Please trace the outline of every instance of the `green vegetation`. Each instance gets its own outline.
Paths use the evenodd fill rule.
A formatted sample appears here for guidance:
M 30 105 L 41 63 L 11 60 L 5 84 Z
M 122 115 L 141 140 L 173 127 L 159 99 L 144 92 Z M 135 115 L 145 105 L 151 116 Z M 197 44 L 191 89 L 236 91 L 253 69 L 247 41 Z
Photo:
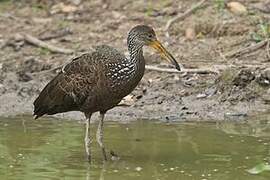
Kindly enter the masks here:
M 154 10 L 151 4 L 149 2 L 149 5 L 147 7 L 146 12 L 145 12 L 147 16 L 152 16 L 154 11 Z
M 224 9 L 225 9 L 226 4 L 225 1 L 226 0 L 214 0 L 215 7 L 220 11 Z
M 259 42 L 265 39 L 269 39 L 270 37 L 270 24 L 268 23 L 262 22 L 258 25 L 258 29 L 257 32 L 254 32 L 250 35 L 252 35 L 252 39 L 256 41 L 257 42 Z
M 42 55 L 48 55 L 52 52 L 46 48 L 38 48 L 39 54 Z

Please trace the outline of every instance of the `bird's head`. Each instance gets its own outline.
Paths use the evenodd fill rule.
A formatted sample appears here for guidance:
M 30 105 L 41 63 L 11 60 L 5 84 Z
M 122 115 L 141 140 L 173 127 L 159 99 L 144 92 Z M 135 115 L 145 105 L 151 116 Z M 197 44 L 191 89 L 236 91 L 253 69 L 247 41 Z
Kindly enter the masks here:
M 138 25 L 131 29 L 131 30 L 129 33 L 128 38 L 128 42 L 129 46 L 137 46 L 135 45 L 144 46 L 149 46 L 157 50 L 161 55 L 163 57 L 167 60 L 172 64 L 174 65 L 176 69 L 180 71 L 180 67 L 178 63 L 175 59 L 164 47 L 158 40 L 156 36 L 155 32 L 151 27 L 144 25 Z

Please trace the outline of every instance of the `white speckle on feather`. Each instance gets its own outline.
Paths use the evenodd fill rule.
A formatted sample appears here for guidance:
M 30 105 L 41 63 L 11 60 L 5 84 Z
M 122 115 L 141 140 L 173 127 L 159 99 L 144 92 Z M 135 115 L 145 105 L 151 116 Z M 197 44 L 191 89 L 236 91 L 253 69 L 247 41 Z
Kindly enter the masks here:
M 71 95 L 74 101 L 77 102 L 78 98 L 77 100 L 77 97 L 74 92 L 71 92 Z

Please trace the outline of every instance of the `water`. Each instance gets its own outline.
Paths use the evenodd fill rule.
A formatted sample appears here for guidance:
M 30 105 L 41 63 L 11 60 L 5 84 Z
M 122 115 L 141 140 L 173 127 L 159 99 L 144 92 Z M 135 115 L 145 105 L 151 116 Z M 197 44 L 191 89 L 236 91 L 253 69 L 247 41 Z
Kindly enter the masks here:
M 266 171 L 256 175 L 249 174 L 246 170 L 251 168 L 261 163 L 270 161 L 270 117 L 265 116 L 242 123 L 225 122 L 221 123 L 189 123 L 169 124 L 150 121 L 139 121 L 128 124 L 122 124 L 110 122 L 105 122 L 105 141 L 107 148 L 113 150 L 122 158 L 117 161 L 109 161 L 103 165 L 101 153 L 95 142 L 93 142 L 93 162 L 90 166 L 85 161 L 83 144 L 84 134 L 84 124 L 74 121 L 51 119 L 43 119 L 35 121 L 28 117 L 21 117 L 9 119 L 0 118 L 0 180 L 37 179 L 61 179 L 70 180 L 74 179 L 93 180 L 99 179 L 104 180 L 171 180 L 179 179 L 184 180 L 262 180 L 270 179 L 270 172 Z

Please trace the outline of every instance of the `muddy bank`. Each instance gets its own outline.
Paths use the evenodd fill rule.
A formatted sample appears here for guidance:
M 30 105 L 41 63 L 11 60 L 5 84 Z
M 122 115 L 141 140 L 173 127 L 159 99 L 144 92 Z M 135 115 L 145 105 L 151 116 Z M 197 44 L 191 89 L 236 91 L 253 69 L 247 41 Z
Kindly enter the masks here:
M 192 74 L 172 74 L 147 71 L 143 79 L 137 88 L 121 102 L 121 106 L 115 108 L 108 112 L 108 119 L 112 120 L 127 121 L 138 119 L 158 119 L 164 121 L 211 120 L 235 119 L 236 120 L 245 118 L 251 114 L 265 112 L 270 108 L 270 94 L 269 89 L 270 75 L 270 69 L 263 69 L 261 70 L 253 68 L 242 68 L 238 69 L 230 68 L 223 70 L 219 76 L 208 74 L 204 75 Z M 1 93 L 0 100 L 1 104 L 0 109 L 0 116 L 7 116 L 32 113 L 33 107 L 32 103 L 44 86 L 56 73 L 45 73 L 28 75 L 29 69 L 26 71 L 20 71 L 20 73 L 7 72 L 2 74 L 2 83 L 0 89 Z M 57 117 L 77 119 L 84 119 L 81 113 L 72 112 L 59 115 Z
M 269 14 L 258 7 L 263 5 L 264 1 L 242 2 L 250 13 L 243 15 L 238 15 L 231 12 L 225 6 L 220 7 L 213 2 L 207 4 L 183 21 L 177 22 L 169 29 L 169 36 L 165 36 L 164 27 L 168 20 L 183 12 L 198 1 L 175 1 L 148 3 L 144 1 L 125 1 L 119 0 L 112 4 L 106 1 L 81 1 L 77 4 L 72 1 L 63 1 L 64 5 L 69 5 L 69 11 L 63 12 L 63 5 L 59 6 L 58 2 L 36 1 L 28 2 L 21 1 L 17 3 L 10 1 L 1 2 L 0 15 L 0 116 L 7 116 L 32 113 L 32 103 L 42 89 L 50 79 L 57 74 L 57 67 L 65 63 L 73 56 L 82 52 L 91 51 L 93 45 L 107 44 L 113 46 L 126 53 L 126 35 L 129 29 L 135 25 L 143 23 L 151 25 L 156 29 L 158 37 L 185 68 L 205 68 L 215 70 L 218 74 L 208 73 L 204 74 L 192 73 L 184 73 L 180 74 L 151 71 L 147 70 L 143 79 L 134 92 L 123 100 L 124 106 L 117 107 L 108 112 L 108 119 L 126 121 L 141 118 L 178 121 L 195 120 L 207 120 L 240 119 L 252 114 L 269 111 L 270 97 L 269 83 L 270 79 L 270 71 L 269 50 L 265 44 L 247 51 L 241 49 L 255 46 L 266 41 L 262 29 L 268 20 Z M 30 44 L 21 36 L 26 33 L 32 35 L 45 42 L 62 48 L 75 50 L 74 54 L 61 54 Z M 147 64 L 167 67 L 156 53 L 146 47 L 145 54 Z M 72 113 L 57 116 L 66 118 L 83 119 L 81 113 Z M 192 31 L 192 36 L 187 32 Z

